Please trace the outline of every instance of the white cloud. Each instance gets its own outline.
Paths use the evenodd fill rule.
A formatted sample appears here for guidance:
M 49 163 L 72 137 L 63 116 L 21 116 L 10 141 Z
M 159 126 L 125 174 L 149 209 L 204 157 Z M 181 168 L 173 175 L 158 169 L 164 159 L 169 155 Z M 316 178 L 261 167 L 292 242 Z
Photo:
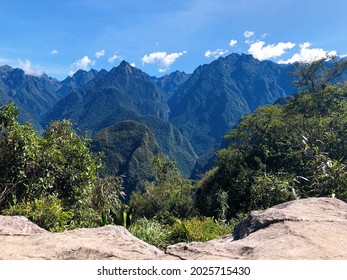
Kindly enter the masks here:
M 85 70 L 89 70 L 90 66 L 91 66 L 95 65 L 95 61 L 91 60 L 88 56 L 84 56 L 84 57 L 78 60 L 71 65 L 72 70 L 71 70 L 69 74 L 72 75 L 78 70 L 80 69 Z
M 256 34 L 252 31 L 245 31 L 243 34 L 245 38 L 249 38 L 255 35 Z
M 234 39 L 231 39 L 229 43 L 229 46 L 234 47 L 237 43 L 238 41 Z
M 286 60 L 280 60 L 279 63 L 285 64 L 297 62 L 310 62 L 331 56 L 336 56 L 338 52 L 334 51 L 326 51 L 320 48 L 310 48 L 311 44 L 312 43 L 306 42 L 304 44 L 300 44 L 300 51 L 299 53 L 295 53 L 290 59 Z
M 99 58 L 105 55 L 106 51 L 105 53 L 105 50 L 100 50 L 101 51 L 97 51 L 95 54 L 96 58 Z
M 129 64 L 133 67 L 136 67 L 136 64 L 134 63 Z
M 267 33 L 263 33 L 261 36 L 262 40 L 263 39 L 269 35 L 271 35 Z
M 145 63 L 150 64 L 158 63 L 159 65 L 159 72 L 166 72 L 170 67 L 176 60 L 178 58 L 187 53 L 187 51 L 182 51 L 184 52 L 177 52 L 169 54 L 165 52 L 154 52 L 148 55 L 145 55 L 142 59 L 142 64 L 144 65 Z
M 228 51 L 229 50 L 218 49 L 214 51 L 207 50 L 204 55 L 204 56 L 208 58 L 212 56 L 212 57 L 217 58 L 227 53 Z
M 112 62 L 116 61 L 115 60 L 120 58 L 120 56 L 119 56 L 115 54 L 116 55 L 112 55 L 114 56 L 108 58 L 108 62 L 112 63 Z
M 31 62 L 32 61 L 27 60 L 23 61 L 19 59 L 18 62 L 19 63 L 18 68 L 22 69 L 26 75 L 36 76 L 39 77 L 43 75 L 44 73 L 43 71 L 37 70 L 32 67 Z
M 258 41 L 252 44 L 251 44 L 249 49 L 248 52 L 254 56 L 256 58 L 260 60 L 269 59 L 269 58 L 278 57 L 284 54 L 286 49 L 292 49 L 295 45 L 295 43 L 288 42 L 286 43 L 282 42 L 275 44 L 270 44 L 264 47 L 265 43 L 266 42 L 260 41 Z
M 52 55 L 55 55 L 59 53 L 59 51 L 55 49 L 54 48 L 51 52 Z

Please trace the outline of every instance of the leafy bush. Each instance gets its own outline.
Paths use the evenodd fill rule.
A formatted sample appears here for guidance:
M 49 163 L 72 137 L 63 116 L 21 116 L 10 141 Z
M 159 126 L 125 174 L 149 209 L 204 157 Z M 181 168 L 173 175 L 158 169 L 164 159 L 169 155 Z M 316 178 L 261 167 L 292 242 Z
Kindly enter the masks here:
M 163 224 L 154 219 L 149 220 L 145 218 L 140 219 L 130 226 L 129 230 L 133 235 L 146 242 L 162 249 L 170 245 L 182 242 L 202 242 L 217 238 L 231 233 L 234 225 L 234 222 L 230 225 L 224 223 L 220 223 L 209 217 L 196 217 L 182 221 L 177 219 L 173 225 Z
M 224 223 L 220 223 L 210 217 L 193 217 L 193 218 L 182 221 L 177 220 L 175 224 L 171 227 L 170 242 L 172 244 L 182 242 L 203 242 L 224 236 L 232 232 L 233 227 L 229 225 Z
M 163 225 L 157 221 L 155 220 L 148 220 L 145 218 L 144 218 L 137 220 L 135 223 L 130 226 L 129 230 L 133 235 L 146 242 L 160 248 L 163 248 L 169 245 L 169 239 L 170 233 L 168 229 Z
M 35 200 L 26 202 L 16 203 L 9 208 L 4 211 L 4 215 L 21 215 L 26 217 L 34 223 L 41 227 L 53 232 L 59 232 L 63 231 L 69 227 L 68 222 L 73 218 L 74 214 L 71 212 L 63 210 L 60 199 L 55 195 L 48 195 L 50 196 L 40 198 Z

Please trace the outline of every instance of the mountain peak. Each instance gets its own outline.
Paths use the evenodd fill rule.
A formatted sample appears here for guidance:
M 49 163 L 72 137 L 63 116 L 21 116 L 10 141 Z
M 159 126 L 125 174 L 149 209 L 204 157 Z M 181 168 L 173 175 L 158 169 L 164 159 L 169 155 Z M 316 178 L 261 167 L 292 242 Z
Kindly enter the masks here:
M 119 66 L 122 67 L 132 67 L 127 61 L 123 60 L 122 61 Z
M 15 69 L 8 65 L 2 65 L 4 66 L 0 66 L 0 71 L 11 71 Z
M 133 68 L 127 61 L 123 60 L 117 68 L 122 71 L 126 73 L 127 74 L 133 73 Z

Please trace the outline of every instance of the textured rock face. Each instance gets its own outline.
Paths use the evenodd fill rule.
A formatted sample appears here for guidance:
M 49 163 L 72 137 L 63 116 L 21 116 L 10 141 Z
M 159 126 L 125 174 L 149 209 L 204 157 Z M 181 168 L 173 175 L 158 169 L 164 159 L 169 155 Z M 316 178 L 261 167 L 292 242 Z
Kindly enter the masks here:
M 84 260 L 93 259 L 118 259 L 125 260 L 129 259 L 133 260 L 140 259 L 176 259 L 168 255 L 155 247 L 144 242 L 131 235 L 127 230 L 119 226 L 106 226 L 101 228 L 91 229 L 83 229 L 59 233 L 51 233 L 44 230 L 35 225 L 23 217 L 8 217 L 0 216 L 0 259 L 22 259 L 60 259 L 65 260 L 80 259 Z
M 93 229 L 83 229 L 59 233 L 50 233 L 40 228 L 22 217 L 10 217 L 0 216 L 0 259 L 130 259 L 268 259 L 347 259 L 347 204 L 337 199 L 323 198 L 313 198 L 293 201 L 275 206 L 264 211 L 254 211 L 235 228 L 233 235 L 203 243 L 181 243 L 170 246 L 164 252 L 132 236 L 126 229 L 116 226 L 109 226 Z
M 301 259 L 347 259 L 347 204 L 337 199 L 323 198 L 313 198 L 293 201 L 275 206 L 264 211 L 254 211 L 248 217 L 235 227 L 233 235 L 224 238 L 203 243 L 177 244 L 169 247 L 167 252 L 185 259 L 292 259 L 296 260 Z

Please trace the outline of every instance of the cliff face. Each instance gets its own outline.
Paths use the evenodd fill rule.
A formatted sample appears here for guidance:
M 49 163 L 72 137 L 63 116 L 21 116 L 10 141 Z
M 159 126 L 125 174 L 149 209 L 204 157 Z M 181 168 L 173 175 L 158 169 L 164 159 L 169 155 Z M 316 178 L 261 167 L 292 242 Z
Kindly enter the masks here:
M 121 259 L 125 260 L 146 259 L 270 259 L 290 259 L 294 260 L 305 259 L 347 259 L 347 204 L 337 199 L 325 198 L 310 198 L 284 203 L 263 211 L 254 211 L 235 228 L 233 235 L 203 243 L 182 243 L 170 246 L 164 252 L 134 237 L 124 227 L 114 226 L 109 226 L 93 229 L 83 229 L 58 233 L 50 233 L 40 228 L 22 217 L 12 217 L 0 216 L 0 259 Z

